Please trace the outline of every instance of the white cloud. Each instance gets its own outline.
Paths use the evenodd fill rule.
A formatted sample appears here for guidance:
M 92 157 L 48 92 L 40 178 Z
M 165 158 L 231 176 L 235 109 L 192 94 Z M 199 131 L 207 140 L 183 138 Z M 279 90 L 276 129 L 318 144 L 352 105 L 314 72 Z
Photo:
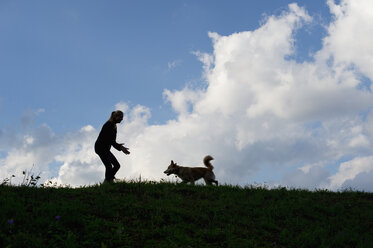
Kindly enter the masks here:
M 355 158 L 350 161 L 345 162 L 340 165 L 339 170 L 336 174 L 330 177 L 331 182 L 329 188 L 333 189 L 334 190 L 341 188 L 342 185 L 348 180 L 354 180 L 357 176 L 358 175 L 362 173 L 368 173 L 372 171 L 373 171 L 373 156 L 370 156 L 366 157 L 359 157 Z
M 329 36 L 324 39 L 324 47 L 329 53 L 330 51 L 336 65 L 340 65 L 351 64 L 357 67 L 359 71 L 360 71 L 371 79 L 373 78 L 373 71 L 371 70 L 373 63 L 372 56 L 373 52 L 373 48 L 371 45 L 373 42 L 373 38 L 370 34 L 373 29 L 373 23 L 372 19 L 373 5 L 370 0 L 342 0 L 340 4 L 335 4 L 335 1 L 328 0 L 328 4 L 332 12 L 335 16 L 335 20 L 329 27 Z
M 139 105 L 131 108 L 121 101 L 115 107 L 125 113 L 124 124 L 119 125 L 117 141 L 130 147 L 131 155 L 127 156 L 113 150 L 122 166 L 117 177 L 133 178 L 140 177 L 157 180 L 167 177 L 162 173 L 172 159 L 182 165 L 199 166 L 207 153 L 215 157 L 214 164 L 217 178 L 221 183 L 248 184 L 261 167 L 285 168 L 282 182 L 290 186 L 311 188 L 320 187 L 338 189 L 348 182 L 361 186 L 355 181 L 371 172 L 373 124 L 373 112 L 369 112 L 373 104 L 373 96 L 370 90 L 361 89 L 361 73 L 372 80 L 373 52 L 368 38 L 373 22 L 371 14 L 372 3 L 363 0 L 355 1 L 343 1 L 338 5 L 329 0 L 328 3 L 335 17 L 328 29 L 329 35 L 323 40 L 323 48 L 316 53 L 312 62 L 300 62 L 290 59 L 296 52 L 294 37 L 297 30 L 313 21 L 304 8 L 292 3 L 287 11 L 278 16 L 269 16 L 261 27 L 255 30 L 236 33 L 226 36 L 212 32 L 208 34 L 213 44 L 213 53 L 194 52 L 203 64 L 205 84 L 198 88 L 186 87 L 181 90 L 165 90 L 163 96 L 177 114 L 177 118 L 162 125 L 150 125 L 151 112 L 149 108 Z M 44 160 L 44 164 L 55 162 L 62 164 L 56 177 L 59 183 L 76 185 L 94 183 L 102 180 L 104 176 L 104 167 L 92 148 L 99 131 L 89 125 L 76 132 L 59 137 L 34 133 L 23 136 L 23 141 L 0 162 L 9 168 L 17 161 L 17 165 L 32 160 L 41 161 L 42 153 L 35 152 L 44 148 L 48 155 Z M 353 158 L 339 165 L 338 172 L 333 175 L 328 168 L 344 157 Z M 31 151 L 30 147 L 38 148 Z
M 24 112 L 22 118 L 21 117 L 21 122 L 23 126 L 23 128 L 27 128 L 31 125 L 33 124 L 35 117 L 39 115 L 39 114 L 44 112 L 46 110 L 42 109 L 39 109 L 35 111 L 33 110 L 28 110 Z
M 177 91 L 171 92 L 172 91 L 166 89 L 163 93 L 163 95 L 166 100 L 166 101 L 171 103 L 172 107 L 180 117 L 190 114 L 193 110 L 192 108 L 196 101 L 198 101 L 201 96 L 203 92 L 191 89 L 187 87 L 181 91 Z
M 58 139 L 47 125 L 42 125 L 31 130 L 26 136 L 10 134 L 6 137 L 5 142 L 1 144 L 2 150 L 6 150 L 6 156 L 2 158 L 0 156 L 0 179 L 8 178 L 12 175 L 18 177 L 13 180 L 14 183 L 20 183 L 22 180 L 22 171 L 30 171 L 32 168 L 35 175 L 42 173 L 41 176 L 46 177 L 50 177 L 48 166 L 48 164 L 52 162 L 57 151 L 56 143 L 58 143 Z M 4 149 L 9 146 L 9 149 Z
M 343 142 L 347 141 L 353 147 L 365 146 L 368 144 L 361 133 L 355 131 L 361 120 L 355 120 L 356 113 L 369 108 L 373 102 L 370 94 L 356 89 L 357 81 L 352 70 L 343 70 L 336 73 L 326 66 L 324 61 L 298 64 L 285 58 L 294 52 L 293 37 L 294 32 L 302 23 L 311 21 L 305 10 L 295 5 L 291 5 L 288 12 L 279 17 L 270 17 L 259 30 L 237 33 L 227 36 L 221 36 L 215 33 L 208 33 L 213 41 L 214 51 L 212 55 L 195 52 L 204 64 L 207 86 L 206 90 L 185 88 L 179 91 L 165 90 L 164 95 L 178 114 L 178 119 L 170 121 L 164 126 L 149 126 L 143 120 L 138 137 L 126 131 L 127 137 L 131 137 L 135 152 L 131 158 L 130 166 L 132 172 L 150 177 L 161 178 L 163 169 L 168 165 L 170 159 L 179 160 L 180 164 L 200 165 L 202 157 L 208 153 L 217 156 L 215 168 L 225 182 L 247 183 L 247 178 L 259 169 L 261 165 L 272 165 L 287 166 L 302 163 L 315 163 L 319 161 L 335 161 L 351 148 Z M 323 122 L 318 128 L 308 128 L 309 123 Z M 134 166 L 135 162 L 141 166 Z M 132 121 L 127 125 L 132 126 Z
M 346 180 L 341 187 L 343 189 L 349 189 L 369 192 L 373 192 L 373 179 L 372 181 L 373 174 L 373 170 L 372 170 L 368 172 L 363 172 L 358 174 L 355 178 Z
M 173 60 L 175 61 L 168 62 L 168 70 L 170 71 L 176 68 L 176 67 L 181 65 L 182 61 L 180 60 Z
M 62 141 L 63 147 L 55 157 L 55 161 L 62 164 L 59 170 L 59 173 L 57 179 L 57 183 L 62 184 L 68 184 L 73 186 L 80 185 L 87 185 L 96 183 L 102 181 L 104 173 L 104 168 L 101 164 L 101 162 L 94 151 L 94 146 L 95 138 L 99 133 L 91 126 L 85 126 L 77 132 L 66 135 Z
M 312 166 L 304 170 L 301 168 L 295 170 L 285 175 L 282 184 L 288 186 L 288 187 L 303 188 L 307 189 L 312 190 L 320 188 L 326 188 L 328 180 L 330 173 L 327 169 L 322 166 L 315 165 L 317 166 Z

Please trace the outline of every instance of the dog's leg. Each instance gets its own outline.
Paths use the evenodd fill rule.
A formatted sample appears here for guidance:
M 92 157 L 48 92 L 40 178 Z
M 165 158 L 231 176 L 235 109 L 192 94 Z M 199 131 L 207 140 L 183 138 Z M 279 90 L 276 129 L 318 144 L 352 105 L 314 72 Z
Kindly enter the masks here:
M 210 180 L 205 179 L 206 186 L 207 185 L 212 185 L 213 182 L 216 186 L 218 186 L 218 181 L 213 179 L 208 179 Z

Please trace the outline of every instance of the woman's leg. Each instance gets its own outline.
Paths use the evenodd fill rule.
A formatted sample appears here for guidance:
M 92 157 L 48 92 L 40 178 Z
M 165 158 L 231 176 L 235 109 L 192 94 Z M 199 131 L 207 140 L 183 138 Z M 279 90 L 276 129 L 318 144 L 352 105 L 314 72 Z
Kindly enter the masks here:
M 97 153 L 104 165 L 106 169 L 105 172 L 105 181 L 112 181 L 113 179 L 113 170 L 111 162 L 111 158 L 110 154 L 112 155 L 110 151 L 105 151 L 107 152 L 103 152 Z
M 110 152 L 109 153 L 110 161 L 113 166 L 112 171 L 111 169 L 112 175 L 112 179 L 114 179 L 115 175 L 120 168 L 120 165 L 115 156 Z

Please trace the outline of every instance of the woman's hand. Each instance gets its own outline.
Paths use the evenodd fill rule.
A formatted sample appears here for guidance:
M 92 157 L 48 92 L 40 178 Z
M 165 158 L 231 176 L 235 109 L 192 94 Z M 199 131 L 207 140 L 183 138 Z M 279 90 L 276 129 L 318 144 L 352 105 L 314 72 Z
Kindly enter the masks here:
M 130 148 L 124 147 L 122 144 L 121 147 L 121 151 L 127 155 L 129 155 L 130 154 L 129 149 Z

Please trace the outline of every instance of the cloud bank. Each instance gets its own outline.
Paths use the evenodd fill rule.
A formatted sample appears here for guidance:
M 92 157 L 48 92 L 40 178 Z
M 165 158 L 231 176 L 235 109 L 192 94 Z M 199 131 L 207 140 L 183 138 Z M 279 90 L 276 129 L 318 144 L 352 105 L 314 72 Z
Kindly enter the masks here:
M 336 190 L 346 187 L 372 191 L 373 181 L 367 180 L 373 171 L 372 155 L 373 117 L 373 98 L 371 86 L 373 62 L 372 36 L 369 31 L 373 30 L 373 4 L 368 0 L 345 0 L 337 4 L 333 1 L 327 1 L 334 19 L 327 28 L 328 34 L 323 40 L 323 47 L 312 56 L 312 60 L 300 62 L 292 59 L 296 53 L 295 32 L 314 21 L 304 8 L 292 3 L 281 15 L 268 17 L 258 29 L 223 36 L 213 32 L 208 33 L 213 45 L 213 54 L 207 54 L 199 51 L 194 52 L 203 65 L 203 76 L 205 84 L 192 88 L 187 86 L 180 90 L 165 89 L 163 95 L 167 104 L 171 105 L 178 118 L 161 125 L 150 125 L 151 112 L 149 108 L 139 105 L 132 108 L 122 101 L 114 107 L 125 112 L 124 124 L 118 126 L 118 142 L 123 141 L 131 148 L 130 157 L 113 150 L 123 167 L 118 173 L 119 178 L 146 178 L 150 180 L 159 180 L 167 177 L 162 173 L 172 159 L 182 165 L 201 165 L 203 157 L 208 154 L 213 156 L 217 179 L 222 183 L 245 185 L 252 183 L 258 173 L 264 168 L 270 168 L 270 174 L 278 174 L 272 184 L 306 188 L 325 188 Z M 32 161 L 48 176 L 52 176 L 51 165 L 58 165 L 55 180 L 62 184 L 81 185 L 103 181 L 104 167 L 92 149 L 100 127 L 87 126 L 76 132 L 56 137 L 48 126 L 44 125 L 17 140 L 0 160 L 0 179 L 8 176 Z

